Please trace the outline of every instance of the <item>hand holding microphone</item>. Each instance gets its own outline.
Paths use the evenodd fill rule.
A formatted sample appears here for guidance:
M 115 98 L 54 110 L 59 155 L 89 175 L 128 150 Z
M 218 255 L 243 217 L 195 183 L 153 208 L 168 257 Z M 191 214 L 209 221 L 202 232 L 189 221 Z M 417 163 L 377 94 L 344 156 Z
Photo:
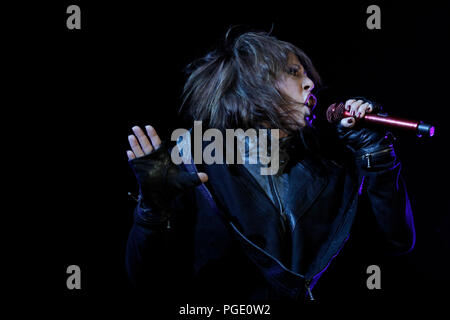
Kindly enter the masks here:
M 340 123 L 337 127 L 339 138 L 345 142 L 348 148 L 352 150 L 355 155 L 357 160 L 365 169 L 376 170 L 390 167 L 394 165 L 396 158 L 393 145 L 393 135 L 388 132 L 386 134 L 383 128 L 401 129 L 415 133 L 420 136 L 425 135 L 429 137 L 433 136 L 435 132 L 434 126 L 417 121 L 404 119 L 393 117 L 378 113 L 382 110 L 378 105 L 362 97 L 348 100 L 346 103 L 332 104 L 327 111 L 327 120 L 331 123 Z M 374 124 L 379 126 L 370 130 L 367 126 L 361 125 L 353 128 L 358 121 L 362 124 Z
M 384 133 L 384 130 L 374 130 L 361 126 L 354 127 L 356 123 L 357 119 L 362 119 L 372 112 L 379 112 L 381 108 L 374 103 L 364 98 L 349 99 L 345 104 L 339 104 L 339 115 L 336 111 L 337 108 L 335 104 L 331 105 L 327 111 L 327 118 L 329 122 L 338 123 L 337 130 L 339 137 L 355 155 L 356 162 L 365 170 L 376 171 L 390 168 L 396 165 L 396 157 L 393 145 L 393 135 Z
M 364 122 L 383 126 L 388 128 L 401 129 L 416 133 L 420 136 L 424 135 L 430 137 L 434 136 L 435 130 L 434 126 L 419 121 L 404 119 L 396 117 L 388 116 L 384 114 L 365 114 L 374 111 L 374 104 L 365 99 L 367 101 L 351 99 L 344 104 L 341 103 L 337 104 L 332 104 L 327 111 L 327 120 L 331 123 L 336 123 L 339 121 L 342 126 L 347 127 L 353 127 L 355 124 L 354 117 Z M 378 113 L 380 110 L 376 110 Z

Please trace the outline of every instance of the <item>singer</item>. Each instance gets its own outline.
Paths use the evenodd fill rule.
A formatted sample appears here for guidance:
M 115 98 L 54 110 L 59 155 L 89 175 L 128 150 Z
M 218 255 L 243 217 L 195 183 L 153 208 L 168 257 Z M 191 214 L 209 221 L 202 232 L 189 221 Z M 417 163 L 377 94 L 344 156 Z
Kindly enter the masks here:
M 336 124 L 316 124 L 312 119 L 313 109 L 317 102 L 313 92 L 321 83 L 319 75 L 308 56 L 299 48 L 263 32 L 248 32 L 233 36 L 230 30 L 219 47 L 188 65 L 182 110 L 191 120 L 202 121 L 204 127 L 219 129 L 279 129 L 279 169 L 275 175 L 260 175 L 261 163 L 206 164 L 196 165 L 189 163 L 175 165 L 170 159 L 171 148 L 158 135 L 152 126 L 132 128 L 133 134 L 128 136 L 130 147 L 126 156 L 141 188 L 126 249 L 126 265 L 130 281 L 138 291 L 155 299 L 177 299 L 181 302 L 208 301 L 276 300 L 297 301 L 314 298 L 313 287 L 339 252 L 357 244 L 366 252 L 376 249 L 388 254 L 408 253 L 414 247 L 415 233 L 411 208 L 404 183 L 400 173 L 401 166 L 390 134 L 359 125 L 359 119 L 377 111 L 377 104 L 366 99 L 353 97 L 345 102 L 345 110 L 351 114 Z M 371 247 L 359 238 L 348 237 L 352 228 L 352 234 L 369 235 L 376 245 Z M 247 149 L 258 148 L 258 143 L 246 140 Z M 250 151 L 241 155 L 247 160 Z M 332 291 L 338 296 L 339 287 Z

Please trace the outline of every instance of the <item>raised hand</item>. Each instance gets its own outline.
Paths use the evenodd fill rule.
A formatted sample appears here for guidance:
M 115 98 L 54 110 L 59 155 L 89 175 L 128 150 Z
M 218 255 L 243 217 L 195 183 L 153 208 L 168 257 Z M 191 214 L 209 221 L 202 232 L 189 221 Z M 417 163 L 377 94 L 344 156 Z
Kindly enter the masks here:
M 209 177 L 204 173 L 189 173 L 182 170 L 172 162 L 169 152 L 164 142 L 162 142 L 155 130 L 152 126 L 148 125 L 145 127 L 146 133 L 139 126 L 134 126 L 132 130 L 134 134 L 128 136 L 128 140 L 130 144 L 131 150 L 127 150 L 127 154 L 129 162 L 136 176 L 140 189 L 140 193 L 144 203 L 151 208 L 159 210 L 168 210 L 172 202 L 177 195 L 189 188 L 196 186 L 207 181 Z

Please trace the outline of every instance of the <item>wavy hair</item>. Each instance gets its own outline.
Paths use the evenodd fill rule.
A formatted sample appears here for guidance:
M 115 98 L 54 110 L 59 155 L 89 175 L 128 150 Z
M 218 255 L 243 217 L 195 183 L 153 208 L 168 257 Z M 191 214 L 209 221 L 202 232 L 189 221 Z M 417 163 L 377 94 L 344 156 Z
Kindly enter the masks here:
M 288 56 L 290 52 L 296 55 L 315 85 L 320 84 L 320 78 L 309 57 L 300 49 L 290 43 L 278 39 L 265 32 L 248 32 L 231 39 L 229 29 L 223 41 L 217 48 L 191 63 L 186 67 L 185 72 L 189 75 L 183 90 L 183 101 L 180 112 L 185 108 L 187 113 L 195 120 L 200 120 L 209 127 L 221 130 L 229 128 L 241 128 L 245 130 L 249 128 L 278 128 L 289 132 L 300 125 L 291 115 L 294 111 L 292 106 L 299 103 L 277 89 L 276 82 L 288 68 Z

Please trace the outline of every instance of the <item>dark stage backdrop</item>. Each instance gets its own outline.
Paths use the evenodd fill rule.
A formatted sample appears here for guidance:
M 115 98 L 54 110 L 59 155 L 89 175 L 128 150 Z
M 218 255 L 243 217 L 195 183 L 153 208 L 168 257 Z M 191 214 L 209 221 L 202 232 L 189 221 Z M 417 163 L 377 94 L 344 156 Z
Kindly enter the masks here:
M 324 88 L 319 93 L 318 112 L 323 112 L 330 101 L 341 101 L 355 95 L 362 95 L 380 103 L 391 114 L 430 122 L 436 126 L 436 135 L 431 140 L 399 133 L 399 154 L 414 213 L 417 238 L 415 249 L 408 255 L 381 260 L 368 261 L 346 256 L 345 247 L 315 288 L 320 305 L 325 306 L 338 299 L 352 306 L 366 303 L 372 311 L 400 300 L 413 301 L 415 305 L 447 300 L 449 280 L 449 230 L 448 157 L 449 137 L 448 66 L 449 12 L 442 2 L 368 2 L 350 3 L 339 1 L 246 2 L 164 3 L 120 1 L 73 1 L 16 7 L 17 19 L 9 25 L 8 38 L 12 55 L 6 62 L 12 68 L 9 93 L 14 95 L 12 124 L 19 125 L 11 132 L 17 137 L 27 137 L 19 149 L 22 178 L 16 174 L 13 186 L 18 199 L 11 199 L 23 220 L 16 229 L 12 243 L 25 243 L 19 248 L 12 247 L 13 257 L 8 265 L 20 264 L 21 275 L 15 278 L 18 295 L 34 301 L 47 297 L 40 307 L 63 305 L 69 310 L 83 310 L 87 305 L 100 312 L 132 307 L 134 298 L 126 277 L 124 262 L 125 246 L 135 203 L 126 193 L 138 191 L 126 158 L 127 138 L 133 125 L 152 124 L 165 140 L 174 129 L 188 125 L 177 116 L 184 80 L 183 67 L 212 48 L 231 25 L 247 30 L 273 30 L 273 35 L 299 46 L 310 56 L 322 77 Z M 370 291 L 365 286 L 367 263 L 381 266 L 382 290 Z M 79 265 L 82 272 L 82 290 L 68 290 L 66 286 L 66 267 L 73 264 Z M 368 30 L 366 7 L 375 3 L 381 8 L 381 30 Z M 72 3 L 81 7 L 81 30 L 68 30 L 66 9 Z M 148 301 L 150 319 L 163 318 L 150 315 L 156 307 Z M 167 317 L 175 312 L 168 301 Z

